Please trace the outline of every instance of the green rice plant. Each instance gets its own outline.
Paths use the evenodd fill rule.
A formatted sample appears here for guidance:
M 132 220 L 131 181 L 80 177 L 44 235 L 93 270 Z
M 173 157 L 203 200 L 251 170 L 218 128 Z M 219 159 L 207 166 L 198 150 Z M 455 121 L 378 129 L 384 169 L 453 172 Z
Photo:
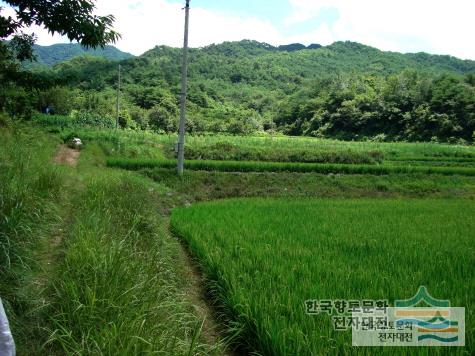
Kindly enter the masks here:
M 428 156 L 424 157 L 395 157 L 390 160 L 400 162 L 400 161 L 421 162 L 451 162 L 466 163 L 470 163 L 475 162 L 475 157 L 469 157 L 447 156 L 437 156 L 429 157 L 431 156 Z
M 358 354 L 404 355 L 473 354 L 475 345 L 475 300 L 474 296 L 475 242 L 475 203 L 471 200 L 386 200 L 362 199 L 358 200 L 260 199 L 225 200 L 175 209 L 171 218 L 171 229 L 187 243 L 190 251 L 197 257 L 208 280 L 208 286 L 215 305 L 228 321 L 229 332 L 239 334 L 241 343 L 251 349 L 266 355 L 303 355 Z M 452 306 L 466 307 L 466 346 L 462 348 L 351 348 L 351 331 L 335 331 L 328 314 L 306 315 L 304 302 L 310 299 L 357 300 L 372 299 L 376 300 L 387 299 L 391 305 L 394 300 L 412 297 L 421 285 L 425 285 L 433 296 L 440 299 L 449 299 Z
M 450 175 L 460 175 L 475 176 L 475 168 L 457 167 L 406 166 L 376 165 L 353 165 L 333 164 L 299 163 L 263 162 L 241 161 L 211 161 L 197 160 L 191 161 L 187 160 L 185 163 L 185 169 L 196 170 L 231 172 L 296 172 L 307 173 L 312 172 L 330 174 L 371 174 L 380 175 L 406 173 L 416 173 Z M 116 167 L 134 170 L 145 168 L 172 168 L 176 166 L 176 161 L 172 160 L 134 159 L 129 159 L 118 157 L 112 157 L 107 160 L 107 165 L 111 167 Z

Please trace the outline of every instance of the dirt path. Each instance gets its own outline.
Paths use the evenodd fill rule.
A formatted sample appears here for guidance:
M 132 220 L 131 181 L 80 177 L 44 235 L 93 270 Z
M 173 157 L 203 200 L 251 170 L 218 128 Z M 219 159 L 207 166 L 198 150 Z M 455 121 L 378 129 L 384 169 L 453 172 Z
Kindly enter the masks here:
M 65 232 L 65 227 L 69 225 L 67 222 L 71 220 L 71 213 L 72 208 L 69 202 L 70 189 L 62 189 L 61 194 L 58 195 L 58 202 L 61 207 L 57 215 L 58 220 L 50 226 L 49 238 L 40 241 L 36 254 L 36 258 L 40 267 L 40 271 L 34 280 L 34 285 L 37 286 L 39 293 L 45 288 L 58 259 L 61 254 L 61 247 Z M 55 164 L 76 167 L 80 153 L 80 151 L 72 149 L 61 143 L 53 159 Z M 77 185 L 69 183 L 72 187 Z
M 77 162 L 81 151 L 70 148 L 63 144 L 61 144 L 54 158 L 54 161 L 56 164 L 67 165 L 74 167 L 77 165 Z
M 204 320 L 202 331 L 202 335 L 208 343 L 221 346 L 224 355 L 232 355 L 231 350 L 227 350 L 222 338 L 223 327 L 219 322 L 213 308 L 208 303 L 206 295 L 205 280 L 197 262 L 192 258 L 183 242 L 184 241 L 179 241 L 181 248 L 181 257 L 184 262 L 187 278 L 190 283 L 187 290 L 187 295 L 191 303 L 193 304 L 195 311 L 200 318 Z
M 179 257 L 182 261 L 186 277 L 189 283 L 185 290 L 187 298 L 192 305 L 197 316 L 204 321 L 202 327 L 201 334 L 204 340 L 211 345 L 215 345 L 218 354 L 231 355 L 235 354 L 227 349 L 222 337 L 223 327 L 219 322 L 213 308 L 208 304 L 204 282 L 204 278 L 197 264 L 190 255 L 182 241 L 179 241 L 180 249 L 180 256 Z M 43 276 L 39 277 L 38 284 L 40 288 L 47 284 L 45 275 L 49 275 L 53 267 L 54 262 L 61 253 L 61 247 L 65 232 L 63 229 L 66 221 L 71 220 L 70 213 L 64 213 L 61 220 L 57 227 L 52 229 L 51 239 L 44 242 L 43 251 L 43 255 L 39 258 L 43 266 Z M 80 151 L 70 148 L 66 144 L 61 144 L 58 148 L 53 160 L 55 164 L 77 167 Z M 70 211 L 66 201 L 64 211 Z M 167 238 L 177 238 L 170 234 Z

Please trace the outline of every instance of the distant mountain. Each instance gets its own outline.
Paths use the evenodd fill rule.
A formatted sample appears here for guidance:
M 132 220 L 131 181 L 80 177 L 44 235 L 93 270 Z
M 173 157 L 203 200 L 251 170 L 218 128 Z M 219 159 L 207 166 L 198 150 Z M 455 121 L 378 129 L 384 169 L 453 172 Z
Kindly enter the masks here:
M 269 44 L 246 40 L 236 42 L 225 42 L 204 47 L 190 49 L 189 75 L 192 80 L 217 80 L 234 84 L 238 82 L 247 85 L 292 91 L 301 85 L 303 81 L 324 76 L 337 76 L 343 74 L 359 74 L 381 76 L 396 74 L 408 69 L 412 69 L 421 73 L 437 75 L 444 73 L 449 73 L 461 75 L 475 71 L 475 61 L 463 60 L 447 55 L 433 55 L 425 53 L 407 54 L 384 51 L 355 42 L 338 42 L 322 47 L 315 44 L 308 47 L 300 44 L 293 44 L 276 47 Z M 181 49 L 164 46 L 158 46 L 131 60 L 127 65 L 140 68 L 135 79 L 147 72 L 146 78 L 161 78 L 173 85 L 179 84 Z
M 227 42 L 199 48 L 191 48 L 189 54 L 189 126 L 198 132 L 250 133 L 259 128 L 279 130 L 287 134 L 350 139 L 371 138 L 401 140 L 449 140 L 456 143 L 458 138 L 471 142 L 475 126 L 475 61 L 463 60 L 450 56 L 421 53 L 411 54 L 384 51 L 354 42 L 336 42 L 323 48 L 315 44 L 308 47 L 296 43 L 278 47 L 250 40 Z M 122 105 L 141 127 L 149 123 L 168 130 L 176 121 L 180 88 L 182 49 L 165 46 L 158 46 L 141 55 L 122 61 Z M 97 102 L 109 103 L 117 83 L 117 64 L 101 58 L 79 57 L 56 65 L 52 72 L 66 86 L 97 93 Z M 104 104 L 104 113 L 113 106 Z
M 319 44 L 312 44 L 308 46 L 298 43 L 292 43 L 294 44 L 283 45 L 277 46 L 278 50 L 283 51 L 290 52 L 297 51 L 305 49 L 317 49 L 323 47 Z
M 132 54 L 121 51 L 113 46 L 105 46 L 104 48 L 92 49 L 87 49 L 78 44 L 56 44 L 49 46 L 34 45 L 34 51 L 37 57 L 37 61 L 36 64 L 51 66 L 55 65 L 55 64 L 69 60 L 75 57 L 86 55 L 98 57 L 103 57 L 109 60 L 118 61 L 134 57 Z

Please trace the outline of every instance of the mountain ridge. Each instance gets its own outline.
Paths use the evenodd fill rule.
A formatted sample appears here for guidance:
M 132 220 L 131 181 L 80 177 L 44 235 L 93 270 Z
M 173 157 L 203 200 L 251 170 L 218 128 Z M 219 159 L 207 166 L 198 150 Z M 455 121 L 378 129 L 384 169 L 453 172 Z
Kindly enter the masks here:
M 60 43 L 47 46 L 35 45 L 33 47 L 36 57 L 36 61 L 31 64 L 38 65 L 53 66 L 57 64 L 74 58 L 79 56 L 88 55 L 96 57 L 102 57 L 114 61 L 118 61 L 135 57 L 131 54 L 120 50 L 114 46 L 110 45 L 103 47 L 105 48 L 91 49 L 87 49 L 79 44 L 71 43 Z

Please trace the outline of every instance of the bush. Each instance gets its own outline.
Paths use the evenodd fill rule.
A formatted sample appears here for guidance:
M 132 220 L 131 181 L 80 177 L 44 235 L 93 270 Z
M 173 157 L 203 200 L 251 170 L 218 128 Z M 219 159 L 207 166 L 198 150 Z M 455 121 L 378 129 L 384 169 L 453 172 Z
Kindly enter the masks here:
M 10 125 L 11 123 L 11 118 L 5 113 L 1 111 L 0 112 L 0 127 L 6 127 Z
M 148 116 L 148 122 L 151 128 L 157 131 L 161 131 L 167 133 L 176 132 L 178 129 L 178 121 L 175 113 L 169 111 L 164 107 L 159 106 L 155 106 L 149 111 Z
M 43 126 L 53 126 L 62 128 L 85 127 L 111 128 L 115 128 L 115 119 L 110 116 L 100 116 L 86 112 L 79 112 L 73 110 L 71 115 L 67 116 L 61 115 L 57 115 L 35 114 L 33 118 L 35 122 Z

